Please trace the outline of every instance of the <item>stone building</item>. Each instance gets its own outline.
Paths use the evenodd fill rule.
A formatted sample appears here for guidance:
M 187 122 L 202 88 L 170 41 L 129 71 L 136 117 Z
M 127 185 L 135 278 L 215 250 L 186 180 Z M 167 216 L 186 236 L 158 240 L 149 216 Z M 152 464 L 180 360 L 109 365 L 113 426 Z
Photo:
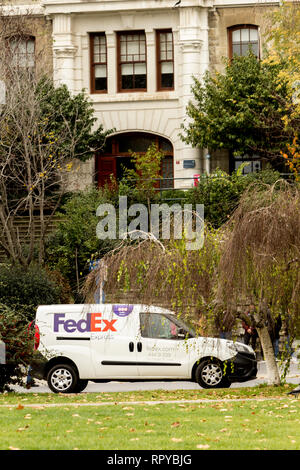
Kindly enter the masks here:
M 186 118 L 185 111 L 191 96 L 192 77 L 201 78 L 207 69 L 222 69 L 222 56 L 230 57 L 233 53 L 244 54 L 251 47 L 260 57 L 262 50 L 264 29 L 267 23 L 266 14 L 281 2 L 270 0 L 113 0 L 41 0 L 40 4 L 34 3 L 34 8 L 45 17 L 40 20 L 52 25 L 53 53 L 53 75 L 56 83 L 65 83 L 74 94 L 85 88 L 94 106 L 96 116 L 106 129 L 114 129 L 103 154 L 95 155 L 95 159 L 80 165 L 80 169 L 70 183 L 70 189 L 79 189 L 92 184 L 103 185 L 111 173 L 120 178 L 123 166 L 130 166 L 130 150 L 143 153 L 154 140 L 165 153 L 162 169 L 165 186 L 187 188 L 194 184 L 195 176 L 219 168 L 229 172 L 241 164 L 225 152 L 219 152 L 209 155 L 206 149 L 193 149 L 180 139 L 181 125 Z M 252 170 L 260 169 L 259 157 L 253 161 Z

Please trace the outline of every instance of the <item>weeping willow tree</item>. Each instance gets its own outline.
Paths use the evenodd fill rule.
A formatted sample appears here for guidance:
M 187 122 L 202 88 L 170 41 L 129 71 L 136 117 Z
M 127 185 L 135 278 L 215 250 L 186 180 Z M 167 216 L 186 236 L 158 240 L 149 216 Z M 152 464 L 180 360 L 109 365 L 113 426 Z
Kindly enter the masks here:
M 87 302 L 93 302 L 95 293 L 104 280 L 105 273 L 109 273 L 105 278 L 105 294 L 115 302 L 131 302 L 155 305 L 173 309 L 180 316 L 198 326 L 200 316 L 204 319 L 208 318 L 213 295 L 216 267 L 218 263 L 219 251 L 218 232 L 206 229 L 204 247 L 200 250 L 187 250 L 185 240 L 171 240 L 163 244 L 149 233 L 149 238 L 133 244 L 122 244 L 116 249 L 106 255 L 102 260 L 102 267 L 91 272 L 85 281 L 84 292 Z
M 253 313 L 250 318 L 252 325 L 257 330 L 266 362 L 270 383 L 279 384 L 280 378 L 269 333 L 271 324 L 280 315 L 289 326 L 289 333 L 292 339 L 299 325 L 300 299 L 300 205 L 299 188 L 282 181 L 278 182 L 264 190 L 244 194 L 236 211 L 224 228 L 224 234 L 218 269 L 218 284 L 216 297 L 231 310 L 236 310 L 241 301 L 254 306 Z
M 121 245 L 103 258 L 101 266 L 90 273 L 85 282 L 84 291 L 87 302 L 93 302 L 95 293 L 105 280 L 105 291 L 108 301 L 151 304 L 171 308 L 185 319 L 199 326 L 199 319 L 203 320 L 207 328 L 206 333 L 212 334 L 217 322 L 226 330 L 227 320 L 233 328 L 232 316 L 238 322 L 243 316 L 243 311 L 250 305 L 254 306 L 253 314 L 250 319 L 251 325 L 257 330 L 267 365 L 270 383 L 279 384 L 280 378 L 269 332 L 270 325 L 280 314 L 284 321 L 289 321 L 289 332 L 292 340 L 299 325 L 300 301 L 300 207 L 299 188 L 279 180 L 275 185 L 271 186 L 253 188 L 244 194 L 238 207 L 227 223 L 217 231 L 206 228 L 203 247 L 196 250 L 187 250 L 185 240 L 171 240 L 163 244 L 151 235 L 145 240 L 131 244 L 123 241 Z

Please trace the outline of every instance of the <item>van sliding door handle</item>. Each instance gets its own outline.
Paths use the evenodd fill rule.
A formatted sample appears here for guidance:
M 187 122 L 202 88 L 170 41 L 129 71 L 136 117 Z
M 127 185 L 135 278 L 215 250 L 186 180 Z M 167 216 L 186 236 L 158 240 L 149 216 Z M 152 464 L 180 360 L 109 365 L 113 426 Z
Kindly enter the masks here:
M 129 344 L 129 351 L 132 352 L 134 351 L 134 344 L 135 343 L 131 342 Z
M 139 342 L 137 344 L 137 351 L 140 352 L 142 351 L 142 344 L 143 343 Z

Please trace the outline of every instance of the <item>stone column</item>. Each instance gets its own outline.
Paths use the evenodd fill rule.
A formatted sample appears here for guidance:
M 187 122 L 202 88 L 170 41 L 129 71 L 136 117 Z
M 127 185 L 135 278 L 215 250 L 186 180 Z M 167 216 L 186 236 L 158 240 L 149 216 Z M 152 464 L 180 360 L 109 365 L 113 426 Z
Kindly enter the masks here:
M 209 64 L 208 45 L 208 9 L 201 7 L 188 7 L 179 9 L 180 20 L 179 27 L 179 44 L 181 49 L 182 61 L 181 83 L 182 82 L 180 101 L 181 105 L 182 120 L 187 124 L 186 108 L 189 102 L 193 97 L 191 89 L 193 82 L 193 76 L 200 79 L 208 68 Z M 186 170 L 185 173 L 194 174 L 200 173 L 204 170 L 202 158 L 203 151 L 185 145 L 181 151 L 181 159 L 196 160 L 196 167 L 192 170 Z
M 75 86 L 74 82 L 75 74 L 75 56 L 77 48 L 74 43 L 74 37 L 72 33 L 72 19 L 71 14 L 58 14 L 53 17 L 53 29 L 54 73 L 54 80 L 56 84 L 66 84 L 71 92 L 73 92 Z
M 155 93 L 157 88 L 156 77 L 156 61 L 155 38 L 155 33 L 153 29 L 144 31 L 146 35 L 147 55 L 147 89 L 148 93 Z
M 108 77 L 107 75 L 108 85 L 108 93 L 111 95 L 115 95 L 117 92 L 118 68 L 117 62 L 116 41 L 116 36 L 114 31 L 106 30 L 107 52 L 107 71 Z

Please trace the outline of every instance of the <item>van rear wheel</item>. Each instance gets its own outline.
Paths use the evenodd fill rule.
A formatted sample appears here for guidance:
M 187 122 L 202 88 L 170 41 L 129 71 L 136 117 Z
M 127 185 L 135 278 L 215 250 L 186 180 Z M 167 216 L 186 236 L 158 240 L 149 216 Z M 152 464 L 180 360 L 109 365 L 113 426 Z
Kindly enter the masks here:
M 51 368 L 47 376 L 47 382 L 50 389 L 55 393 L 71 393 L 75 392 L 79 382 L 79 378 L 77 373 L 75 369 L 71 365 L 65 364 L 58 364 Z
M 224 367 L 222 363 L 216 359 L 209 359 L 199 364 L 196 371 L 196 380 L 199 385 L 203 388 L 207 389 L 216 388 L 226 388 L 230 387 L 231 383 L 225 375 L 224 371 Z

